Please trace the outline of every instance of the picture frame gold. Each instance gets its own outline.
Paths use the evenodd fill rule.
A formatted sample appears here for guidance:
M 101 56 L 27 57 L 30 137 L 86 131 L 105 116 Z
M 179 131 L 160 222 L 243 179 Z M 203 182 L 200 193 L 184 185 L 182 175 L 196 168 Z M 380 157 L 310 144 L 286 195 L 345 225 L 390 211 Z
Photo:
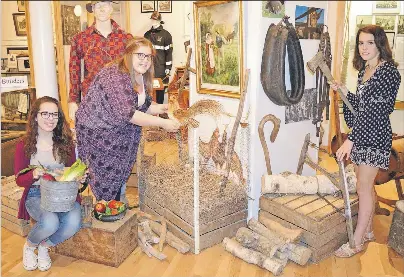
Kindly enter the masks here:
M 26 11 L 25 2 L 26 1 L 17 1 L 18 12 L 24 12 Z
M 27 22 L 26 18 L 25 13 L 13 13 L 13 18 L 16 35 L 17 36 L 27 36 Z
M 242 1 L 196 1 L 194 4 L 194 28 L 196 55 L 196 76 L 197 92 L 201 94 L 208 94 L 233 98 L 240 98 L 244 80 L 243 25 L 243 12 Z

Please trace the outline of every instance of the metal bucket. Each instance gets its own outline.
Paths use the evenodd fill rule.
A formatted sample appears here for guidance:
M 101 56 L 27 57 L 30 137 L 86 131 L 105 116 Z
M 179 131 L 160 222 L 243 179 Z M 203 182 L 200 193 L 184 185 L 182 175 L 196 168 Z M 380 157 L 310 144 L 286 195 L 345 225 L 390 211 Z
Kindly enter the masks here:
M 41 203 L 41 208 L 47 211 L 52 212 L 67 212 L 73 209 L 77 197 L 79 186 L 79 182 L 73 181 L 66 182 L 50 181 L 45 180 L 41 178 L 40 181 Z

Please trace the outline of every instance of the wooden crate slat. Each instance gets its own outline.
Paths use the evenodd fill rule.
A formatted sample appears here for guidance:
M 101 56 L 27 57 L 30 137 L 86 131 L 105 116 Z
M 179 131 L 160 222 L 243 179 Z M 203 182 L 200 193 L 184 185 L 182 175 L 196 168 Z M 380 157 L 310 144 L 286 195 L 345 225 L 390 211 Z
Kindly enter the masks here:
M 322 220 L 331 215 L 338 212 L 330 205 L 328 205 L 316 211 L 312 211 L 314 212 L 307 215 L 310 216 L 310 217 L 315 219 L 316 220 Z M 341 198 L 336 201 L 332 204 L 338 208 L 343 208 L 344 206 L 344 202 L 342 198 Z M 358 203 L 358 198 L 356 194 L 351 194 L 350 197 L 351 206 L 352 206 L 356 203 Z
M 308 230 L 312 227 L 316 225 L 316 221 L 315 221 L 311 218 L 297 213 L 293 210 L 292 210 L 277 202 L 265 197 L 261 197 L 259 203 L 259 205 L 260 209 L 264 210 L 270 213 L 275 214 L 279 217 L 282 218 L 287 218 L 289 222 L 290 222 L 306 230 Z
M 277 196 L 273 198 L 272 197 L 273 201 L 274 201 L 280 204 L 285 204 L 296 199 L 303 197 L 303 195 L 279 195 L 281 196 Z M 267 195 L 263 195 L 264 198 Z
M 323 199 L 320 198 L 320 197 L 316 199 L 316 200 L 309 203 L 306 204 L 308 205 L 305 205 L 296 209 L 296 211 L 302 214 L 307 215 L 319 209 L 328 205 L 330 205 Z M 330 196 L 332 197 L 328 197 L 331 195 L 328 195 L 324 197 L 331 203 L 335 202 L 337 199 L 337 198 Z
M 316 249 L 321 247 L 336 237 L 336 235 L 347 232 L 346 229 L 346 223 L 342 222 L 330 229 L 320 234 L 315 234 L 309 231 L 311 230 L 306 230 L 272 214 L 262 210 L 259 213 L 259 217 L 268 218 L 275 221 L 279 223 L 285 227 L 293 229 L 299 229 L 303 231 L 303 233 L 301 241 L 310 246 Z M 353 225 L 355 229 L 357 219 L 357 214 L 353 218 Z
M 289 202 L 284 204 L 284 206 L 289 208 L 293 210 L 296 210 L 301 207 L 307 205 L 307 204 L 312 202 L 319 198 L 319 196 L 317 195 L 307 195 L 304 197 L 300 197 Z

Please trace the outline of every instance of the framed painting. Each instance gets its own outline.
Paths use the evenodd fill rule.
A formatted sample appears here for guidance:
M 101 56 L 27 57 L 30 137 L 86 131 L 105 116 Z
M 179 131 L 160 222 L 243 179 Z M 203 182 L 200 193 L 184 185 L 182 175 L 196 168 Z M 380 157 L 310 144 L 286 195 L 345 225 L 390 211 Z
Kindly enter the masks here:
M 400 35 L 404 35 L 404 15 L 399 15 L 401 16 L 398 16 L 397 34 Z
M 392 15 L 387 16 L 383 16 L 381 15 L 379 16 L 375 16 L 375 25 L 377 25 L 381 27 L 386 31 L 391 30 L 389 31 L 394 31 L 395 26 L 396 16 L 390 16 Z
M 18 11 L 19 12 L 25 12 L 26 10 L 25 5 L 25 1 L 17 1 Z
M 7 47 L 7 54 L 14 54 L 18 56 L 29 56 L 29 54 L 28 47 L 26 47 L 22 46 L 24 47 Z
M 14 26 L 15 28 L 16 36 L 27 36 L 27 23 L 25 13 L 13 13 Z
M 194 4 L 194 26 L 196 49 L 196 71 L 197 89 L 198 93 L 216 95 L 234 98 L 240 98 L 241 91 L 243 83 L 243 62 L 244 58 L 243 51 L 243 23 L 242 1 L 196 1 Z
M 172 1 L 157 1 L 157 11 L 161 13 L 172 13 Z
M 155 11 L 155 1 L 140 1 L 141 7 L 141 13 L 150 13 L 154 11 Z
M 373 14 L 399 14 L 400 12 L 400 2 L 402 1 L 373 1 Z

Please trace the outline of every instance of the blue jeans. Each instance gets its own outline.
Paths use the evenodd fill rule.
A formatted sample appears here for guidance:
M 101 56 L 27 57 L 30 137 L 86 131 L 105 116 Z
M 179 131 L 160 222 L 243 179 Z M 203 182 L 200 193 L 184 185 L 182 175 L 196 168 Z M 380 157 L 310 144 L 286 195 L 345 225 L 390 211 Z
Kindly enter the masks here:
M 55 213 L 44 210 L 40 207 L 40 188 L 31 188 L 28 194 L 25 205 L 30 216 L 37 222 L 28 234 L 27 239 L 32 245 L 38 245 L 44 240 L 48 245 L 53 246 L 57 245 L 73 236 L 77 232 L 81 229 L 81 209 L 80 204 L 76 202 L 73 209 L 68 212 L 57 212 Z

